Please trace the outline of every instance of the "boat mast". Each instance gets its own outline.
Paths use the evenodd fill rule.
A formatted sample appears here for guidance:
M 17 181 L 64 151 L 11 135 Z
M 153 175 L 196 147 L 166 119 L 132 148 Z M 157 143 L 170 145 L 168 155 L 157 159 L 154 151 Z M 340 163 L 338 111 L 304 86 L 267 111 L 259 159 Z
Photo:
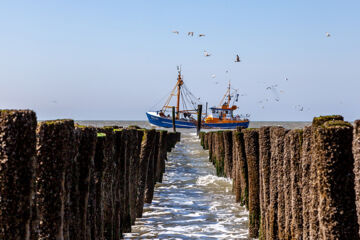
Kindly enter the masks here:
M 220 107 L 223 106 L 223 103 L 227 96 L 228 100 L 227 105 L 229 108 L 231 98 L 230 93 L 230 87 L 231 89 L 230 85 L 230 81 L 229 80 L 229 85 L 227 90 L 226 92 L 222 98 L 220 102 Z
M 177 98 L 176 115 L 176 119 L 179 119 L 180 111 L 179 112 L 180 100 L 180 94 L 181 86 L 183 85 L 183 81 L 181 75 L 181 68 L 178 68 L 178 72 L 177 87 Z
M 228 93 L 228 104 L 227 104 L 229 108 L 230 106 L 230 99 L 231 101 L 230 92 L 230 87 L 231 89 L 230 85 L 230 81 L 229 79 Z

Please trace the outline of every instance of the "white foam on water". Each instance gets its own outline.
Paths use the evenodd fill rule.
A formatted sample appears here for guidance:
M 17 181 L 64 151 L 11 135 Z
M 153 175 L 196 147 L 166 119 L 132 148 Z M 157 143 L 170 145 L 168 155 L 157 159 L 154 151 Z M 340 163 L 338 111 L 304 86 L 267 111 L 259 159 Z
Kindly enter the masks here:
M 203 150 L 195 133 L 186 133 L 182 133 L 181 140 L 168 156 L 168 160 L 166 163 L 166 172 L 164 175 L 162 183 L 157 185 L 155 190 L 153 203 L 145 206 L 144 211 L 143 218 L 136 220 L 136 225 L 132 227 L 134 233 L 128 233 L 124 234 L 125 239 L 248 239 L 248 216 L 246 210 L 237 203 L 235 203 L 235 196 L 231 193 L 232 185 L 232 180 L 226 178 L 214 176 L 215 170 L 208 158 L 208 152 Z
M 223 185 L 231 184 L 232 182 L 232 180 L 227 178 L 219 177 L 212 175 L 207 175 L 205 176 L 201 176 L 197 178 L 196 184 L 201 186 L 218 185 L 218 186 L 222 184 Z

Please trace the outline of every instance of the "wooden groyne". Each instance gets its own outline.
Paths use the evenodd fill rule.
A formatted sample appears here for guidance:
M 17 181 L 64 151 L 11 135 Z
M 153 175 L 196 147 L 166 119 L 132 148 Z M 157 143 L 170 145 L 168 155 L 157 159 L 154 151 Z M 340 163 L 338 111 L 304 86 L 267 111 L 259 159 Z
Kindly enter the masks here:
M 233 178 L 233 189 L 237 200 L 249 210 L 249 237 L 263 239 L 359 239 L 360 209 L 360 120 L 355 121 L 354 125 L 344 121 L 342 116 L 325 116 L 314 118 L 312 125 L 303 129 L 288 130 L 281 127 L 262 127 L 258 129 L 237 129 L 233 131 L 200 132 L 201 143 L 204 149 L 209 150 L 209 158 L 216 168 L 217 175 Z M 229 159 L 232 159 L 232 174 L 228 174 L 228 169 Z M 231 150 L 232 156 L 227 156 Z
M 36 240 L 40 239 L 89 240 L 110 240 L 121 239 L 123 232 L 130 232 L 136 217 L 141 217 L 144 206 L 144 202 L 151 203 L 156 182 L 161 182 L 168 153 L 180 139 L 180 133 L 142 129 L 134 126 L 126 128 L 114 126 L 98 128 L 76 125 L 73 120 L 61 120 L 47 121 L 38 123 L 34 112 L 29 110 L 0 110 L 0 239 Z

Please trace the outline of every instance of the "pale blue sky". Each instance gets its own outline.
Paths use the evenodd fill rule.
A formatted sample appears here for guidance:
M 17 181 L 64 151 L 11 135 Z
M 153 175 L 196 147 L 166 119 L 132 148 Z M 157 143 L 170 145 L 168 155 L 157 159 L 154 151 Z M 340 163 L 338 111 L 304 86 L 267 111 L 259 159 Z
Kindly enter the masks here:
M 239 112 L 251 114 L 250 120 L 311 120 L 313 116 L 324 114 L 342 114 L 348 120 L 360 119 L 360 1 L 311 0 L 299 1 L 181 0 L 132 0 L 125 1 L 0 1 L 0 108 L 30 108 L 36 111 L 39 119 L 68 118 L 78 119 L 137 120 L 146 119 L 145 113 L 171 90 L 176 82 L 176 66 L 182 64 L 185 82 L 195 95 L 207 100 L 211 106 L 217 104 L 224 93 L 227 82 L 230 78 L 234 87 L 247 96 L 240 97 Z M 206 34 L 205 38 L 187 37 L 187 31 Z M 266 90 L 267 86 L 278 84 L 277 93 Z M 242 63 L 234 63 L 236 53 L 240 55 Z M 213 55 L 207 58 L 202 55 L 205 49 Z M 178 30 L 180 35 L 172 34 L 172 30 Z M 331 37 L 326 37 L 325 32 L 329 32 Z M 280 102 L 274 101 L 279 96 Z

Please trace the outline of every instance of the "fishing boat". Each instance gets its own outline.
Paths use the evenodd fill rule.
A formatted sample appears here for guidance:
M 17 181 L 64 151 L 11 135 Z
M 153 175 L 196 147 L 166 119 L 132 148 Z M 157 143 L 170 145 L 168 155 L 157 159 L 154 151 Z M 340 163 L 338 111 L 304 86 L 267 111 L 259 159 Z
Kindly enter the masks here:
M 178 67 L 178 73 L 177 82 L 166 101 L 160 110 L 146 112 L 146 114 L 150 124 L 160 127 L 169 128 L 173 127 L 173 114 L 175 121 L 175 128 L 196 128 L 197 120 L 193 117 L 198 111 L 199 99 L 194 96 L 187 87 L 184 82 L 180 67 Z M 233 97 L 236 102 L 238 101 L 238 94 L 231 92 L 231 87 L 229 82 L 229 86 L 225 94 L 220 103 L 220 107 L 210 107 L 211 113 L 207 116 L 207 106 L 206 111 L 201 120 L 201 128 L 208 128 L 231 129 L 235 128 L 239 126 L 247 128 L 249 124 L 249 119 L 241 119 L 240 116 L 234 116 L 233 111 L 237 109 L 236 105 L 229 106 Z M 173 97 L 176 97 L 175 106 L 171 105 Z M 182 108 L 179 108 L 181 104 Z
M 249 124 L 249 119 L 243 118 L 239 115 L 234 116 L 234 112 L 237 108 L 234 102 L 238 102 L 239 95 L 236 90 L 232 91 L 230 81 L 227 90 L 220 102 L 219 106 L 210 107 L 211 113 L 206 116 L 202 124 L 204 128 L 233 129 L 239 127 L 248 128 Z M 244 116 L 248 117 L 249 115 Z

